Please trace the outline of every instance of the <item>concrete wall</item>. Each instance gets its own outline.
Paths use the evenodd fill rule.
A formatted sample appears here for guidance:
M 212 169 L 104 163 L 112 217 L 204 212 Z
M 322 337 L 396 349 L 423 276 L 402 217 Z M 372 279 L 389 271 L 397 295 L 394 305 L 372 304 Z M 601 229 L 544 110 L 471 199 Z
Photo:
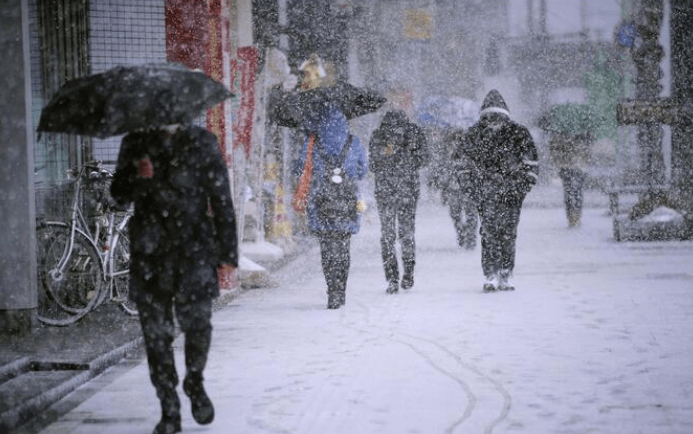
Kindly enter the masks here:
M 30 100 L 28 46 L 28 8 L 25 0 L 6 0 L 0 10 L 0 84 L 2 105 L 0 109 L 0 221 L 2 225 L 0 232 L 0 331 L 28 331 L 35 322 L 37 302 L 36 277 L 33 167 L 33 126 L 29 125 L 31 117 L 28 109 Z

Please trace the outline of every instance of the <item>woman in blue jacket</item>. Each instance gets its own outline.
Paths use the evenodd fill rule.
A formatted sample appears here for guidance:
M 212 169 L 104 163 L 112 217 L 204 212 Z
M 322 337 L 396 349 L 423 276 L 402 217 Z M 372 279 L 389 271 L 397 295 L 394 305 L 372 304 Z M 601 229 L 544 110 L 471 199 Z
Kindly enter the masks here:
M 327 176 L 326 172 L 331 169 L 325 159 L 340 159 L 344 145 L 349 147 L 344 162 L 343 169 L 347 177 L 354 182 L 363 178 L 368 171 L 366 153 L 358 137 L 350 135 L 346 116 L 333 104 L 327 104 L 317 112 L 313 112 L 303 120 L 302 129 L 306 136 L 297 168 L 303 168 L 307 154 L 309 137 L 313 134 L 315 139 L 312 156 L 313 170 L 311 186 L 306 209 L 308 229 L 320 240 L 322 266 L 327 285 L 328 309 L 336 309 L 345 304 L 345 293 L 350 264 L 350 237 L 359 232 L 361 215 L 356 212 L 349 212 L 332 219 L 327 219 L 322 216 L 316 202 L 316 198 L 325 187 Z

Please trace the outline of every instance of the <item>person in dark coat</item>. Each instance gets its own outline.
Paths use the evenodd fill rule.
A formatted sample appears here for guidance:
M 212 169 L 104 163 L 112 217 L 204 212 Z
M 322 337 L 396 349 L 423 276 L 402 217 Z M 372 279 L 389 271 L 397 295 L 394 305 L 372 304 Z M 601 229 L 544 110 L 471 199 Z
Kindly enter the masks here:
M 481 107 L 479 121 L 470 128 L 455 152 L 454 159 L 466 156 L 474 163 L 479 171 L 479 200 L 478 207 L 481 225 L 482 265 L 483 272 L 486 279 L 482 289 L 486 292 L 515 289 L 510 281 L 515 265 L 515 252 L 517 232 L 522 204 L 527 194 L 536 183 L 538 178 L 538 155 L 533 139 L 527 128 L 511 120 L 508 108 L 500 93 L 496 90 L 491 90 L 485 98 Z
M 185 337 L 185 359 L 186 373 L 182 389 L 190 397 L 193 417 L 200 424 L 210 424 L 214 417 L 214 408 L 203 386 L 203 374 L 211 341 L 212 300 L 219 295 L 218 267 L 238 267 L 238 247 L 236 222 L 227 169 L 219 150 L 216 137 L 205 129 L 195 126 L 173 126 L 160 129 L 131 133 L 123 138 L 111 190 L 114 199 L 123 206 L 134 202 L 134 215 L 128 225 L 131 252 L 129 297 L 136 303 L 143 332 L 151 379 L 162 407 L 162 418 L 154 430 L 154 434 L 173 433 L 181 431 L 180 402 L 175 388 L 178 382 L 172 346 L 174 338 L 174 313 Z
M 410 289 L 414 283 L 415 251 L 415 219 L 417 203 L 420 193 L 420 170 L 429 160 L 426 137 L 422 129 L 408 120 L 406 113 L 402 110 L 391 110 L 385 114 L 379 128 L 373 132 L 369 145 L 369 168 L 374 173 L 375 183 L 375 196 L 381 224 L 381 251 L 387 285 L 386 293 L 396 293 L 400 286 L 398 261 L 395 250 L 395 243 L 398 237 L 401 244 L 403 272 L 401 283 L 403 289 Z
M 588 172 L 587 167 L 589 162 L 592 139 L 592 133 L 588 131 L 582 134 L 569 134 L 562 132 L 549 132 L 548 150 L 552 162 L 558 169 L 563 188 L 565 208 L 569 227 L 573 228 L 580 226 L 583 206 L 583 189 Z
M 463 154 L 457 156 L 456 161 L 451 158 L 461 140 L 464 138 L 464 129 L 448 129 L 443 136 L 442 157 L 439 162 L 440 167 L 436 168 L 436 184 L 441 189 L 443 202 L 448 206 L 450 215 L 456 232 L 457 242 L 460 247 L 469 250 L 473 250 L 477 243 L 478 215 L 477 207 L 478 195 L 478 172 L 473 162 Z
M 315 139 L 312 156 L 313 166 L 312 180 L 306 209 L 308 227 L 311 233 L 317 237 L 320 241 L 322 269 L 327 283 L 328 309 L 338 309 L 346 303 L 346 289 L 350 265 L 350 244 L 351 236 L 360 230 L 361 216 L 356 210 L 337 217 L 328 219 L 320 212 L 315 200 L 318 193 L 323 189 L 327 171 L 330 170 L 325 160 L 341 157 L 344 146 L 349 146 L 344 162 L 344 173 L 353 182 L 362 179 L 368 171 L 365 151 L 358 137 L 350 134 L 346 117 L 335 104 L 325 104 L 322 109 L 306 116 L 301 127 L 306 136 L 296 168 L 303 168 L 307 155 L 309 137 L 313 135 Z

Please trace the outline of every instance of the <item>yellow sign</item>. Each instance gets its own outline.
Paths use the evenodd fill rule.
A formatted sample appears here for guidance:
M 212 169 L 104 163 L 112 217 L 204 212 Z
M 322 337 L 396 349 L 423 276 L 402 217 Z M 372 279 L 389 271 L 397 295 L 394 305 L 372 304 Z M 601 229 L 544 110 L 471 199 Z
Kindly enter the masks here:
M 415 39 L 430 39 L 432 30 L 432 19 L 430 13 L 420 9 L 407 9 L 405 12 L 405 33 L 407 37 Z

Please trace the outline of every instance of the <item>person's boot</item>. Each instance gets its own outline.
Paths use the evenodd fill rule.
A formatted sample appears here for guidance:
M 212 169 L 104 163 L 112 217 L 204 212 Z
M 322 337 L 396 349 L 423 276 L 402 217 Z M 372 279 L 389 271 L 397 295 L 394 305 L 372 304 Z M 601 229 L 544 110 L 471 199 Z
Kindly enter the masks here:
M 402 289 L 407 290 L 413 287 L 414 283 L 414 274 L 413 265 L 409 265 L 409 266 L 405 264 L 403 276 L 401 281 L 401 285 Z
M 501 270 L 499 274 L 498 290 L 503 291 L 512 291 L 516 288 L 510 283 L 511 274 L 510 270 Z
M 387 281 L 389 282 L 386 291 L 389 294 L 393 294 L 397 292 L 399 288 L 399 271 L 397 263 L 395 259 L 394 261 L 385 262 L 385 276 Z
M 160 397 L 162 415 L 161 419 L 154 429 L 153 434 L 173 434 L 181 431 L 180 401 L 176 392 L 175 390 L 164 393 Z
M 499 283 L 499 279 L 498 275 L 494 273 L 488 276 L 486 276 L 486 279 L 483 285 L 483 292 L 487 293 L 496 291 L 498 289 Z
M 390 281 L 386 290 L 386 293 L 389 294 L 393 294 L 398 292 L 399 286 L 397 281 Z
M 465 235 L 463 244 L 463 248 L 467 250 L 474 250 L 476 247 L 477 242 L 475 233 L 471 231 L 471 233 Z
M 457 240 L 458 246 L 462 248 L 466 248 L 466 239 L 464 234 L 460 231 L 458 231 L 457 234 Z
M 181 432 L 181 419 L 179 413 L 176 418 L 169 416 L 163 416 L 159 423 L 154 428 L 153 434 L 173 434 Z
M 214 407 L 203 386 L 203 381 L 202 374 L 198 372 L 194 372 L 187 375 L 183 383 L 183 389 L 185 393 L 191 400 L 192 414 L 193 417 L 196 422 L 201 425 L 205 425 L 211 423 L 214 418 Z
M 327 309 L 337 309 L 341 307 L 342 305 L 342 298 L 336 290 L 328 290 L 328 296 Z
M 580 215 L 576 213 L 573 213 L 568 216 L 568 221 L 570 229 L 571 228 L 576 228 L 580 226 L 581 224 L 581 220 Z

